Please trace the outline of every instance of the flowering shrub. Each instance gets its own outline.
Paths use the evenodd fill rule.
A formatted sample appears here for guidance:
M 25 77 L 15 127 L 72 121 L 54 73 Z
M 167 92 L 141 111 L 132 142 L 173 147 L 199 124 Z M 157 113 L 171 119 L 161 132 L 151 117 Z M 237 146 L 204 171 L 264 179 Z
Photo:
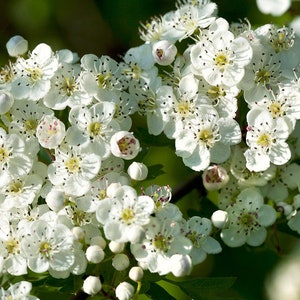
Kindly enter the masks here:
M 300 102 L 299 67 L 299 39 L 292 29 L 269 24 L 253 29 L 249 22 L 230 24 L 217 14 L 217 5 L 209 0 L 177 0 L 176 9 L 143 25 L 140 30 L 140 36 L 144 43 L 128 50 L 120 61 L 104 56 L 87 54 L 82 57 L 68 50 L 53 51 L 49 45 L 42 43 L 29 52 L 27 40 L 16 35 L 7 42 L 7 49 L 11 59 L 0 72 L 0 216 L 0 271 L 2 280 L 1 299 L 38 299 L 29 295 L 31 289 L 38 294 L 40 286 L 47 285 L 78 299 L 90 296 L 94 299 L 136 299 L 143 294 L 155 299 L 156 294 L 163 293 L 163 299 L 175 299 L 154 282 L 167 278 L 180 287 L 190 297 L 200 299 L 200 288 L 192 289 L 193 284 L 204 287 L 208 293 L 231 287 L 233 278 L 222 278 L 211 281 L 205 278 L 177 282 L 174 278 L 190 275 L 194 267 L 204 261 L 208 255 L 221 253 L 223 247 L 262 246 L 267 239 L 269 227 L 285 224 L 287 231 L 300 235 L 299 192 L 300 159 L 299 134 Z M 170 186 L 143 186 L 143 181 L 157 176 L 161 171 L 160 166 L 147 166 L 142 162 L 148 139 L 154 139 L 162 135 L 186 167 L 194 171 L 196 185 L 206 196 L 202 201 L 210 201 L 215 211 L 211 213 L 184 215 L 175 203 L 179 197 Z M 136 125 L 136 120 L 145 125 L 146 130 Z M 265 6 L 266 2 L 258 1 L 259 6 Z M 264 11 L 271 12 L 269 5 Z

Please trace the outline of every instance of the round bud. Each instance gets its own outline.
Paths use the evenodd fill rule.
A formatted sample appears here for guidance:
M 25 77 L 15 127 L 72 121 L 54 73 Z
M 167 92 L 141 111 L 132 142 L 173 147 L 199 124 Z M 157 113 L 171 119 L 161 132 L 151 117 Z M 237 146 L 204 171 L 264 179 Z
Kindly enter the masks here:
M 89 262 L 94 263 L 96 264 L 101 262 L 104 258 L 105 254 L 103 250 L 100 246 L 96 245 L 90 245 L 86 250 L 86 257 Z
M 177 53 L 177 49 L 175 45 L 166 40 L 162 40 L 155 43 L 154 44 L 152 49 L 152 53 L 155 60 L 159 65 L 163 65 L 164 66 L 169 65 L 173 62 L 175 58 Z
M 208 167 L 202 174 L 203 183 L 204 187 L 209 191 L 216 190 L 218 190 L 222 188 L 228 183 L 229 179 L 229 177 L 226 170 L 223 167 L 216 165 Z
M 119 253 L 114 256 L 112 260 L 112 266 L 118 271 L 122 271 L 129 267 L 130 263 L 128 256 L 122 253 Z
M 49 208 L 55 212 L 57 212 L 64 208 L 65 204 L 65 195 L 63 191 L 52 189 L 47 195 L 45 200 Z
M 94 236 L 96 237 L 92 237 L 90 243 L 90 245 L 97 245 L 101 247 L 103 249 L 105 249 L 106 245 L 107 244 L 105 239 L 101 236 Z
M 74 239 L 79 241 L 84 239 L 85 235 L 85 231 L 80 227 L 78 226 L 76 226 L 72 228 L 72 232 Z
M 114 253 L 121 253 L 124 249 L 125 245 L 124 243 L 114 242 L 116 241 L 111 241 L 109 244 L 109 249 Z
M 115 292 L 116 296 L 119 300 L 128 300 L 132 299 L 133 296 L 135 292 L 135 288 L 130 284 L 127 282 L 121 282 L 116 288 Z
M 14 99 L 12 95 L 8 92 L 6 92 L 2 90 L 0 90 L 0 115 L 2 115 L 8 112 L 12 106 L 14 102 Z
M 91 295 L 95 295 L 101 290 L 102 286 L 101 282 L 99 278 L 95 276 L 89 276 L 84 280 L 83 285 L 83 287 L 82 288 L 85 293 Z
M 134 137 L 132 133 L 125 131 L 120 131 L 116 133 L 111 137 L 110 146 L 111 144 L 111 151 L 114 156 L 122 158 L 126 160 L 129 160 L 135 158 L 138 154 L 140 150 L 140 144 L 138 140 Z
M 128 168 L 127 172 L 131 179 L 138 181 L 141 181 L 147 178 L 148 174 L 148 169 L 146 165 L 142 163 L 138 162 L 132 162 Z
M 142 268 L 138 266 L 135 266 L 131 268 L 129 272 L 129 278 L 134 281 L 136 282 L 141 281 L 141 280 L 143 277 L 144 273 Z
M 174 276 L 179 277 L 189 275 L 192 269 L 192 261 L 190 256 L 188 255 L 176 254 L 171 257 L 171 271 Z
M 16 35 L 9 39 L 9 40 L 6 44 L 6 48 L 8 52 L 8 54 L 12 57 L 16 57 L 22 55 L 26 53 L 28 49 L 28 41 L 23 38 L 22 36 L 18 35 Z
M 224 228 L 228 221 L 228 213 L 225 211 L 221 210 L 217 210 L 212 214 L 211 219 L 212 222 L 215 227 L 220 229 Z

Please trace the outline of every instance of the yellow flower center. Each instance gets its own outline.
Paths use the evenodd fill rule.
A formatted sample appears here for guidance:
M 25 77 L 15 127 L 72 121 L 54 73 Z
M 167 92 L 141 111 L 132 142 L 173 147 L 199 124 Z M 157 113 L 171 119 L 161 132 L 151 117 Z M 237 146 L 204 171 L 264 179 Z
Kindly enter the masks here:
M 259 138 L 258 137 L 257 144 L 260 146 L 264 148 L 267 148 L 271 146 L 273 142 L 273 139 L 270 134 L 266 133 L 262 134 Z
M 214 60 L 215 61 L 215 65 L 218 67 L 221 72 L 223 72 L 225 68 L 225 66 L 230 64 L 231 63 L 226 54 L 221 52 L 217 55 L 216 56 Z
M 14 254 L 19 253 L 19 242 L 15 239 L 13 238 L 11 238 L 5 241 L 5 246 L 9 254 Z
M 66 161 L 65 164 L 66 169 L 67 167 L 68 172 L 73 173 L 75 173 L 79 171 L 80 169 L 80 161 L 78 157 L 72 157 Z
M 47 258 L 49 258 L 50 257 L 51 247 L 50 243 L 46 241 L 44 242 L 42 242 L 40 246 L 39 251 L 41 254 Z
M 134 211 L 130 208 L 127 208 L 123 209 L 121 218 L 122 218 L 123 221 L 128 224 L 131 224 L 134 219 Z
M 257 71 L 255 75 L 255 82 L 258 84 L 265 85 L 269 83 L 271 76 L 271 72 L 268 70 L 260 69 L 262 70 Z
M 92 137 L 98 136 L 101 135 L 101 131 L 102 127 L 100 122 L 94 122 L 90 124 L 89 127 L 89 132 Z
M 167 252 L 169 248 L 169 239 L 163 235 L 161 233 L 160 235 L 156 235 L 153 242 L 154 247 L 159 250 L 163 252 Z

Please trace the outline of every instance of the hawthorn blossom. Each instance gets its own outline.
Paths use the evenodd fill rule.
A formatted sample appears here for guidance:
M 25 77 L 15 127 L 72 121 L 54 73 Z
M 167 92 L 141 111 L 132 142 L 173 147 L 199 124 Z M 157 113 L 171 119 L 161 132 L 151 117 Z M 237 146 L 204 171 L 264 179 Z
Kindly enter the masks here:
M 136 242 L 140 240 L 144 232 L 143 226 L 149 223 L 150 219 L 150 215 L 154 212 L 154 201 L 148 196 L 137 196 L 136 192 L 131 186 L 125 186 L 111 185 L 110 188 L 109 197 L 101 201 L 98 205 L 96 212 L 96 218 L 103 226 L 105 236 L 110 240 L 118 242 Z
M 80 196 L 87 192 L 90 188 L 91 184 L 91 180 L 95 178 L 97 174 L 100 169 L 101 163 L 101 158 L 97 155 L 93 153 L 89 152 L 78 146 L 70 146 L 64 143 L 55 149 L 55 160 L 49 165 L 48 170 L 48 175 L 50 180 L 53 185 L 57 186 L 61 185 L 63 189 L 67 194 L 76 196 Z
M 16 77 L 12 83 L 11 90 L 14 97 L 18 99 L 26 99 L 36 101 L 45 96 L 50 89 L 51 84 L 50 83 L 51 78 L 53 77 L 58 67 L 58 60 L 50 47 L 46 44 L 42 43 L 42 44 L 37 45 L 30 55 L 28 59 L 26 59 L 19 57 L 15 65 L 16 73 Z
M 249 147 L 245 152 L 245 155 L 247 163 L 246 165 L 249 170 L 257 172 L 266 170 L 270 167 L 270 163 L 277 165 L 282 165 L 288 162 L 291 157 L 291 152 L 286 141 L 289 135 L 289 126 L 285 120 L 280 118 L 274 119 L 269 112 L 262 110 L 256 109 L 247 114 L 248 130 L 246 136 L 246 142 Z
M 19 281 L 18 283 L 12 284 L 5 291 L 1 286 L 0 293 L 0 299 L 4 299 L 23 300 L 40 300 L 37 297 L 29 294 L 32 288 L 32 283 L 27 281 Z
M 252 49 L 248 41 L 242 37 L 235 38 L 233 34 L 229 31 L 222 30 L 222 31 L 211 32 L 209 31 L 207 36 L 191 47 L 191 62 L 196 71 L 202 75 L 209 84 L 214 85 L 223 84 L 230 87 L 239 83 L 243 78 L 245 72 L 244 69 L 249 63 L 252 57 Z
M 62 224 L 50 224 L 43 220 L 37 220 L 32 224 L 30 233 L 24 237 L 21 243 L 21 249 L 27 260 L 28 266 L 31 270 L 37 273 L 42 273 L 52 269 L 55 271 L 65 271 L 72 267 L 75 257 L 73 247 L 73 237 L 69 228 Z
M 259 246 L 265 241 L 267 234 L 266 227 L 272 225 L 276 219 L 276 211 L 269 205 L 264 204 L 263 197 L 257 189 L 253 188 L 249 188 L 243 190 L 238 196 L 235 204 L 229 206 L 226 210 L 228 214 L 228 225 L 223 228 L 221 232 L 221 237 L 225 244 L 231 247 L 238 247 L 243 245 L 246 243 L 252 246 Z

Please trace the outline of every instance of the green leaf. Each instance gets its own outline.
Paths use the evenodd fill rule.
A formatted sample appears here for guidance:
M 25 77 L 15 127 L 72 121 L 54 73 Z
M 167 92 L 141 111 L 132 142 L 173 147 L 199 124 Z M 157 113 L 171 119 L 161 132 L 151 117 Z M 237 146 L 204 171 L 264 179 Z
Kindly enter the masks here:
M 155 300 L 177 300 L 172 296 L 163 288 L 159 285 L 155 283 L 152 283 L 151 282 L 150 287 L 146 293 L 146 295 L 150 297 L 150 299 Z
M 165 174 L 165 171 L 163 170 L 164 166 L 161 164 L 154 164 L 156 165 L 148 166 L 148 174 L 147 179 L 150 180 L 154 179 L 160 175 Z
M 193 279 L 182 281 L 168 281 L 178 286 L 189 296 L 194 299 L 215 299 L 211 297 L 216 297 L 220 293 L 222 293 L 231 287 L 235 283 L 236 278 L 232 277 L 217 277 L 215 278 L 201 278 Z

